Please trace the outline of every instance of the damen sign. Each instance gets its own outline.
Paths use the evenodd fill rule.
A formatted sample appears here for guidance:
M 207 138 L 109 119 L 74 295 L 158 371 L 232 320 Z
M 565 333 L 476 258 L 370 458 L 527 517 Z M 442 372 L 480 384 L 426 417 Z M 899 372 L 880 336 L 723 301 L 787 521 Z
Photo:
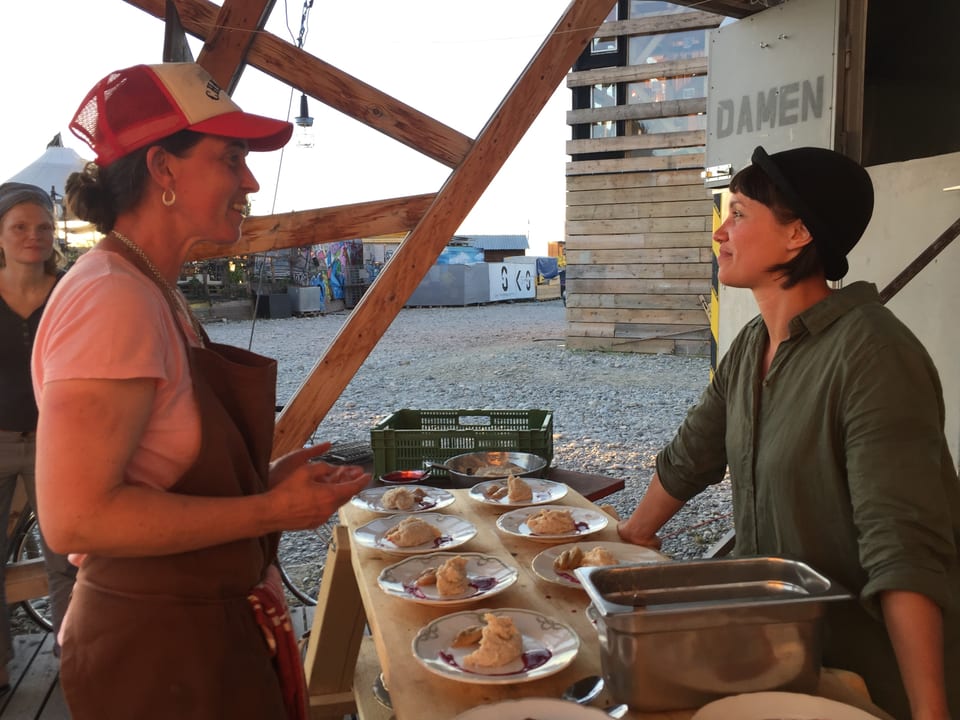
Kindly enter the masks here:
M 754 96 L 744 94 L 739 98 L 719 99 L 711 122 L 718 140 L 734 134 L 738 135 L 785 127 L 822 119 L 824 111 L 824 90 L 825 76 L 821 74 L 814 79 L 790 82 L 759 91 Z
M 837 77 L 843 62 L 839 42 L 839 0 L 806 0 L 787 2 L 710 32 L 708 112 L 707 168 L 731 163 L 733 173 L 747 165 L 754 148 L 761 144 L 770 152 L 806 145 L 835 148 Z

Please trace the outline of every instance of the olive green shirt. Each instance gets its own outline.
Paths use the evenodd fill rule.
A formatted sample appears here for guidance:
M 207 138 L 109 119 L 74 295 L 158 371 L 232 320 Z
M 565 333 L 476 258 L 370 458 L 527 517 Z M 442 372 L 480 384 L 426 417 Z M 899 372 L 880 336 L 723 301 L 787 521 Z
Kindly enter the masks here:
M 929 596 L 944 610 L 947 682 L 953 715 L 960 718 L 960 486 L 944 433 L 943 391 L 932 360 L 914 335 L 882 304 L 874 285 L 858 281 L 831 295 L 790 321 L 788 339 L 780 344 L 765 379 L 760 377 L 768 335 L 759 316 L 745 326 L 721 361 L 714 378 L 669 445 L 657 458 L 657 471 L 666 492 L 683 501 L 731 473 L 737 555 L 776 555 L 804 561 L 854 593 L 861 601 L 830 603 L 824 637 L 824 663 L 857 671 L 866 678 L 873 700 L 897 717 L 909 717 L 904 691 L 879 609 L 878 592 L 904 589 Z

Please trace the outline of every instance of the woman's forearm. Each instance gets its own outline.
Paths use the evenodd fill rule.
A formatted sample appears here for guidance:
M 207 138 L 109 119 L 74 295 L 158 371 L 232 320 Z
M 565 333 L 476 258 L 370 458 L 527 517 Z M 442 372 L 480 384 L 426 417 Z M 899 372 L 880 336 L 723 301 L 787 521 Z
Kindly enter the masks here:
M 659 549 L 660 543 L 657 533 L 663 525 L 675 515 L 685 503 L 673 497 L 664 489 L 657 473 L 655 472 L 643 497 L 635 510 L 627 520 L 621 521 L 618 525 L 618 532 L 623 540 L 635 544 Z
M 140 486 L 123 485 L 108 493 L 92 511 L 64 507 L 53 514 L 47 507 L 41 506 L 45 537 L 54 551 L 122 557 L 151 556 L 179 553 L 264 534 L 271 530 L 265 496 L 218 498 L 183 495 Z
M 325 447 L 295 451 L 271 466 L 270 491 L 243 497 L 204 497 L 179 494 L 128 482 L 126 469 L 139 444 L 152 408 L 154 381 L 135 379 L 126 381 L 64 381 L 47 384 L 42 398 L 38 426 L 37 485 L 38 513 L 46 540 L 55 552 L 129 556 L 146 556 L 179 553 L 285 529 L 294 530 L 320 526 L 341 504 L 367 484 L 361 468 L 307 462 Z
M 887 591 L 880 594 L 880 600 L 885 623 L 894 648 L 900 672 L 911 707 L 911 715 L 914 720 L 949 720 L 949 712 L 946 701 L 943 650 L 943 621 L 941 609 L 928 597 L 919 593 L 904 591 Z

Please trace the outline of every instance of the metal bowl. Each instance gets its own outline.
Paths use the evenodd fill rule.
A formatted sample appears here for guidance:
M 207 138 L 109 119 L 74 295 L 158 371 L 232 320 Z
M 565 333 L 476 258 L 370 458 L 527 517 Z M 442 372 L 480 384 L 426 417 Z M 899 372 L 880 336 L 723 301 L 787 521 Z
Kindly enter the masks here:
M 508 451 L 483 451 L 463 454 L 452 457 L 443 464 L 450 476 L 452 484 L 456 487 L 468 488 L 482 481 L 507 477 L 511 474 L 517 476 L 540 477 L 549 463 L 543 458 L 531 453 Z

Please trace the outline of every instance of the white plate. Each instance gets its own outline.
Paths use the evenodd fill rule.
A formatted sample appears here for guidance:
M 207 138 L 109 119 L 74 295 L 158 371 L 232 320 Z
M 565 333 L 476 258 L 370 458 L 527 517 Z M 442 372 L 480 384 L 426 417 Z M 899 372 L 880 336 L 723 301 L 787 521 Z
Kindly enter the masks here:
M 446 490 L 427 486 L 415 485 L 406 485 L 402 486 L 378 487 L 363 490 L 351 499 L 352 504 L 363 509 L 383 514 L 395 514 L 399 512 L 414 513 L 430 512 L 444 508 L 450 505 L 455 501 L 455 497 Z M 399 487 L 403 487 L 412 491 L 419 489 L 425 492 L 425 497 L 410 510 L 399 511 L 395 508 L 386 508 L 382 502 L 383 495 L 388 491 Z
M 554 698 L 527 698 L 498 702 L 473 708 L 456 716 L 453 720 L 609 720 L 610 716 L 601 710 Z
M 441 617 L 421 629 L 412 642 L 413 654 L 428 670 L 440 676 L 465 682 L 479 684 L 511 684 L 539 679 L 558 672 L 571 663 L 579 650 L 579 637 L 569 626 L 546 616 L 527 610 L 513 608 L 459 612 Z M 458 632 L 472 625 L 482 624 L 484 612 L 492 612 L 499 616 L 509 616 L 523 637 L 524 657 L 502 667 L 483 670 L 465 669 L 462 664 L 463 658 L 477 647 L 452 648 L 451 644 Z
M 772 719 L 797 720 L 814 720 L 826 718 L 833 720 L 876 720 L 875 716 L 850 705 L 820 697 L 796 693 L 782 692 L 757 692 L 726 697 L 703 706 L 690 720 L 727 720 L 732 717 L 741 720 L 768 720 Z
M 567 493 L 568 489 L 566 484 L 538 478 L 522 478 L 531 488 L 533 495 L 532 499 L 527 501 L 511 501 L 505 496 L 499 499 L 488 498 L 484 492 L 492 486 L 506 487 L 506 480 L 498 479 L 483 481 L 473 486 L 469 491 L 469 495 L 472 499 L 485 504 L 504 507 L 523 507 L 555 502 L 563 498 Z
M 609 516 L 601 510 L 588 509 L 572 507 L 545 505 L 534 508 L 525 508 L 511 511 L 500 516 L 496 522 L 496 526 L 505 533 L 535 541 L 553 543 L 578 539 L 595 533 L 605 528 L 609 521 Z M 545 509 L 550 510 L 569 510 L 577 526 L 575 531 L 563 534 L 535 534 L 526 524 L 526 519 L 530 516 Z
M 518 576 L 518 570 L 506 565 L 496 557 L 474 553 L 459 553 L 467 560 L 466 571 L 471 583 L 470 588 L 466 593 L 454 596 L 444 596 L 439 593 L 436 585 L 417 587 L 414 582 L 425 569 L 437 567 L 449 558 L 456 557 L 458 553 L 445 552 L 411 557 L 383 569 L 377 581 L 381 589 L 389 595 L 422 604 L 450 606 L 471 602 L 498 594 L 514 583 Z
M 389 553 L 407 555 L 421 554 L 459 547 L 474 537 L 478 531 L 472 523 L 457 516 L 435 513 L 425 513 L 411 514 L 407 513 L 378 518 L 354 530 L 354 537 L 359 544 L 365 547 L 382 550 Z M 441 536 L 432 542 L 410 547 L 400 547 L 385 539 L 384 535 L 406 517 L 414 516 L 435 526 L 441 530 Z
M 552 546 L 537 555 L 532 562 L 532 569 L 541 579 L 564 586 L 582 588 L 581 584 L 572 571 L 563 571 L 558 573 L 553 567 L 553 563 L 560 554 L 566 550 L 578 546 L 585 553 L 596 547 L 601 547 L 607 550 L 617 559 L 620 564 L 665 561 L 667 557 L 652 549 L 622 542 L 598 542 L 584 541 Z

